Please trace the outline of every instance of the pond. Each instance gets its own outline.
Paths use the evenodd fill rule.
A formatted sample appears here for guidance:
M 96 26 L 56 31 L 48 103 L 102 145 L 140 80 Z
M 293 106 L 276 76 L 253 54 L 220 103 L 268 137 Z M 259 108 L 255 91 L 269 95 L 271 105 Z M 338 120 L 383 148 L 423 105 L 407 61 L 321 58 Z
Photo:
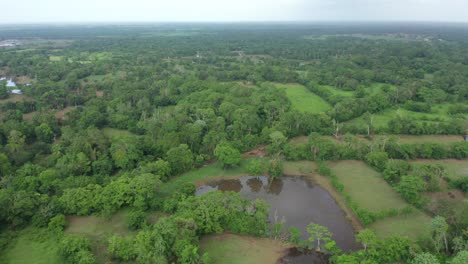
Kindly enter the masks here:
M 331 195 L 323 188 L 314 184 L 302 177 L 291 177 L 287 176 L 274 180 L 270 183 L 267 177 L 256 177 L 248 176 L 237 179 L 233 179 L 217 181 L 212 182 L 201 187 L 197 191 L 197 196 L 212 190 L 233 191 L 239 193 L 248 199 L 263 198 L 270 206 L 270 222 L 274 222 L 275 214 L 281 219 L 284 217 L 286 227 L 294 226 L 300 229 L 303 234 L 302 238 L 307 239 L 306 227 L 309 223 L 313 222 L 327 227 L 333 234 L 332 238 L 336 241 L 338 246 L 345 251 L 347 251 L 359 249 L 359 245 L 355 240 L 354 229 L 350 222 L 346 219 L 345 215 Z M 294 261 L 289 263 L 308 263 L 305 261 Z M 298 258 L 303 258 L 303 256 L 298 256 Z

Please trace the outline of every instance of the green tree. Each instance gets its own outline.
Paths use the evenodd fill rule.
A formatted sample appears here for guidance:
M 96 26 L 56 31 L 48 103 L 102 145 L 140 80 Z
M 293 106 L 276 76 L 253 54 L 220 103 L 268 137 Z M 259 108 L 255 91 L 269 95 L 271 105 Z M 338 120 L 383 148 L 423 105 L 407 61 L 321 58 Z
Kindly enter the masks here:
M 270 176 L 274 178 L 281 177 L 284 173 L 283 161 L 282 160 L 278 158 L 273 158 L 275 159 L 270 159 L 268 163 L 268 172 Z
M 6 154 L 0 153 L 0 177 L 3 176 L 8 175 L 12 170 L 12 168 L 11 163 Z
M 241 163 L 242 157 L 241 153 L 237 149 L 226 143 L 222 143 L 217 145 L 214 151 L 214 154 L 217 159 L 222 165 L 224 168 L 237 166 Z
M 287 141 L 287 139 L 283 134 L 282 132 L 278 131 L 273 131 L 269 136 L 271 145 L 269 147 L 269 152 L 272 154 L 277 154 L 281 153 L 282 150 Z
M 181 264 L 196 264 L 200 263 L 200 256 L 198 253 L 198 247 L 194 245 L 187 245 L 182 251 L 180 260 Z
M 183 172 L 187 171 L 191 169 L 193 165 L 194 159 L 193 155 L 189 148 L 186 144 L 182 144 L 177 147 L 173 148 L 172 148 L 168 151 L 166 155 L 166 159 L 169 163 L 171 167 L 171 171 L 175 174 L 179 174 Z
M 309 241 L 309 247 L 313 249 L 315 247 L 317 251 L 321 251 L 321 242 L 323 241 L 327 242 L 331 237 L 331 232 L 327 229 L 329 228 L 314 223 L 310 223 L 306 228 L 306 229 L 309 234 L 308 243 Z
M 300 245 L 301 241 L 301 237 L 302 235 L 301 231 L 297 228 L 293 226 L 292 225 L 289 229 L 289 242 L 295 245 Z
M 109 238 L 108 245 L 107 249 L 110 255 L 117 259 L 125 261 L 129 261 L 135 259 L 136 257 L 135 249 L 134 244 L 134 239 L 131 237 L 123 237 L 115 235 L 114 235 Z
M 360 242 L 364 247 L 364 250 L 367 251 L 367 249 L 375 246 L 377 242 L 377 238 L 375 232 L 369 229 L 362 229 L 356 237 L 356 241 Z
M 144 173 L 149 173 L 153 174 L 158 175 L 160 176 L 162 181 L 167 181 L 171 173 L 171 168 L 169 162 L 166 161 L 161 159 L 159 159 L 156 161 L 148 163 L 141 167 L 141 172 Z
M 468 263 L 468 251 L 461 251 L 448 263 L 453 264 L 464 264 Z
M 410 164 L 406 161 L 402 160 L 389 160 L 386 165 L 385 169 L 383 172 L 384 179 L 388 182 L 392 184 L 395 184 L 399 182 L 402 176 L 407 175 L 407 174 L 411 168 Z
M 64 215 L 63 214 L 59 214 L 50 219 L 50 220 L 48 224 L 48 229 L 53 231 L 55 232 L 59 232 L 63 231 L 67 224 L 67 222 Z
M 373 151 L 366 155 L 365 159 L 367 163 L 379 171 L 383 171 L 385 169 L 388 159 L 388 154 L 385 152 L 381 152 Z
M 412 259 L 411 264 L 438 264 L 440 263 L 436 257 L 429 253 L 419 253 L 421 254 L 417 254 L 413 260 Z
M 261 159 L 250 159 L 247 165 L 247 172 L 252 176 L 259 176 L 263 174 L 264 168 L 263 160 Z
M 39 140 L 46 143 L 52 143 L 53 141 L 54 135 L 53 131 L 50 127 L 50 126 L 44 123 L 43 123 L 35 128 L 35 133 L 38 139 Z
M 58 246 L 58 251 L 60 255 L 66 263 L 77 264 L 92 264 L 97 263 L 95 258 L 90 251 L 91 247 L 90 241 L 83 237 L 72 235 L 67 235 L 63 237 Z
M 146 224 L 146 214 L 144 211 L 140 210 L 133 210 L 128 213 L 126 221 L 126 225 L 130 230 L 134 230 L 138 229 L 142 227 Z
M 6 86 L 6 82 L 5 80 L 1 80 L 0 83 L 0 99 L 7 99 L 9 96 L 9 92 L 7 87 Z
M 437 216 L 432 219 L 432 220 L 430 224 L 431 236 L 431 238 L 434 244 L 434 248 L 439 252 L 444 247 L 446 251 L 448 251 L 448 247 L 447 234 L 449 227 L 447 223 L 445 218 L 441 216 Z
M 135 167 L 137 161 L 141 159 L 143 153 L 140 148 L 139 143 L 137 139 L 133 137 L 123 137 L 118 139 L 112 144 L 110 148 L 110 152 L 115 163 L 119 168 L 126 169 L 131 169 Z
M 401 178 L 401 180 L 396 187 L 396 189 L 409 203 L 417 205 L 421 205 L 421 201 L 420 194 L 424 189 L 424 185 L 425 185 L 423 180 L 416 176 L 405 176 Z

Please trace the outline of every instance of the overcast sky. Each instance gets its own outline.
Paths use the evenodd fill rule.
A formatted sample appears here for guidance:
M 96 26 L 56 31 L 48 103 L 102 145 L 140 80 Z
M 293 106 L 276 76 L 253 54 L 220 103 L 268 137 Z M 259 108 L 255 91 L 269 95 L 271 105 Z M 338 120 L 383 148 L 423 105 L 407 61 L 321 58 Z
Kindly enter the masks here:
M 468 0 L 0 0 L 0 23 L 68 22 L 139 22 L 178 21 L 182 22 L 227 21 L 443 21 L 468 22 Z

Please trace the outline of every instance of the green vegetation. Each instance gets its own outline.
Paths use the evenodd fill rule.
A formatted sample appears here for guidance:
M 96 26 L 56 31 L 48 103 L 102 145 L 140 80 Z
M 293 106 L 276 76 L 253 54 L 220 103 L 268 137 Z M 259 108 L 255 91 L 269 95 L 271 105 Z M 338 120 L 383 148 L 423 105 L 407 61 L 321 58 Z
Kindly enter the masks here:
M 340 161 L 338 162 L 330 163 L 330 167 L 344 185 L 346 193 L 363 208 L 374 212 L 378 212 L 383 208 L 389 208 L 400 209 L 406 207 L 407 204 L 392 187 L 381 178 L 377 172 L 373 170 L 364 163 L 360 161 Z
M 31 227 L 25 229 L 18 233 L 18 237 L 15 238 L 1 256 L 0 263 L 11 264 L 31 263 L 44 264 L 57 264 L 62 263 L 59 257 L 55 241 L 46 230 Z
M 214 163 L 203 167 L 202 168 L 185 173 L 165 184 L 164 189 L 169 191 L 174 190 L 178 187 L 186 183 L 202 183 L 208 180 L 213 180 L 232 177 L 236 177 L 240 176 L 247 175 L 246 167 L 248 162 L 246 161 L 242 161 L 239 167 L 228 169 L 223 169 L 222 165 L 218 163 Z
M 467 85 L 468 75 L 466 35 L 459 26 L 429 27 L 425 25 L 356 25 L 352 27 L 291 24 L 280 25 L 258 24 L 254 25 L 180 24 L 110 26 L 106 25 L 49 27 L 41 25 L 0 27 L 0 39 L 17 40 L 22 45 L 0 48 L 0 77 L 13 78 L 23 95 L 13 94 L 6 81 L 0 82 L 0 263 L 152 263 L 207 264 L 210 257 L 216 262 L 253 263 L 272 263 L 283 253 L 284 245 L 267 239 L 273 238 L 329 253 L 334 263 L 411 263 L 436 258 L 442 262 L 463 262 L 467 210 L 463 200 L 468 190 L 467 167 L 468 143 L 461 140 L 468 127 Z M 357 227 L 371 227 L 357 236 L 365 248 L 344 254 L 338 249 L 327 229 L 314 223 L 310 223 L 308 243 L 299 240 L 300 232 L 292 226 L 288 233 L 280 220 L 268 225 L 269 208 L 262 200 L 246 200 L 237 193 L 213 191 L 196 197 L 196 186 L 212 180 L 232 178 L 250 174 L 277 178 L 285 174 L 309 176 L 329 191 Z M 427 222 L 430 233 L 423 230 Z
M 379 238 L 387 238 L 395 235 L 406 236 L 415 241 L 421 237 L 427 237 L 429 233 L 429 225 L 431 218 L 424 213 L 420 212 L 415 212 L 410 214 L 391 217 L 378 221 L 372 224 L 369 228 L 375 231 Z
M 435 165 L 439 165 L 444 168 L 446 173 L 444 176 L 450 179 L 455 180 L 465 177 L 468 177 L 468 162 L 465 160 L 418 160 L 414 161 L 411 161 L 412 164 L 420 165 L 429 164 Z
M 319 113 L 324 112 L 330 109 L 329 104 L 320 97 L 309 91 L 303 86 L 298 84 L 276 84 L 276 86 L 280 88 L 285 89 L 287 97 L 291 100 L 293 108 L 297 110 L 302 112 L 315 113 Z
M 214 263 L 239 264 L 243 263 L 250 264 L 266 264 L 275 263 L 284 253 L 287 247 L 285 245 L 278 241 L 267 239 L 262 239 L 231 234 L 223 234 L 221 235 L 214 235 L 203 238 L 200 244 L 200 248 L 203 253 L 208 253 L 213 264 Z

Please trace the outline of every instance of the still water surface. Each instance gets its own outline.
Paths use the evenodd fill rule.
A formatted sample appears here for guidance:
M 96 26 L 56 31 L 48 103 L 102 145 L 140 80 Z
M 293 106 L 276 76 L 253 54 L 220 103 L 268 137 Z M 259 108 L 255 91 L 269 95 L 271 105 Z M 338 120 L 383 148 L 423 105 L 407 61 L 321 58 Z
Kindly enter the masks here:
M 306 226 L 312 222 L 325 226 L 333 233 L 332 237 L 340 248 L 346 251 L 354 250 L 359 248 L 359 244 L 355 241 L 354 230 L 350 222 L 346 219 L 344 214 L 330 194 L 324 189 L 301 177 L 291 177 L 285 176 L 279 179 L 274 180 L 270 183 L 267 177 L 255 177 L 249 176 L 234 179 L 215 181 L 201 187 L 197 191 L 197 196 L 212 190 L 233 191 L 239 193 L 248 199 L 263 198 L 270 206 L 270 222 L 274 222 L 275 212 L 280 220 L 284 216 L 286 228 L 294 226 L 300 229 L 303 234 L 302 238 L 307 239 Z M 316 256 L 305 256 L 297 253 L 296 256 L 291 256 L 288 263 L 320 263 L 315 260 Z

